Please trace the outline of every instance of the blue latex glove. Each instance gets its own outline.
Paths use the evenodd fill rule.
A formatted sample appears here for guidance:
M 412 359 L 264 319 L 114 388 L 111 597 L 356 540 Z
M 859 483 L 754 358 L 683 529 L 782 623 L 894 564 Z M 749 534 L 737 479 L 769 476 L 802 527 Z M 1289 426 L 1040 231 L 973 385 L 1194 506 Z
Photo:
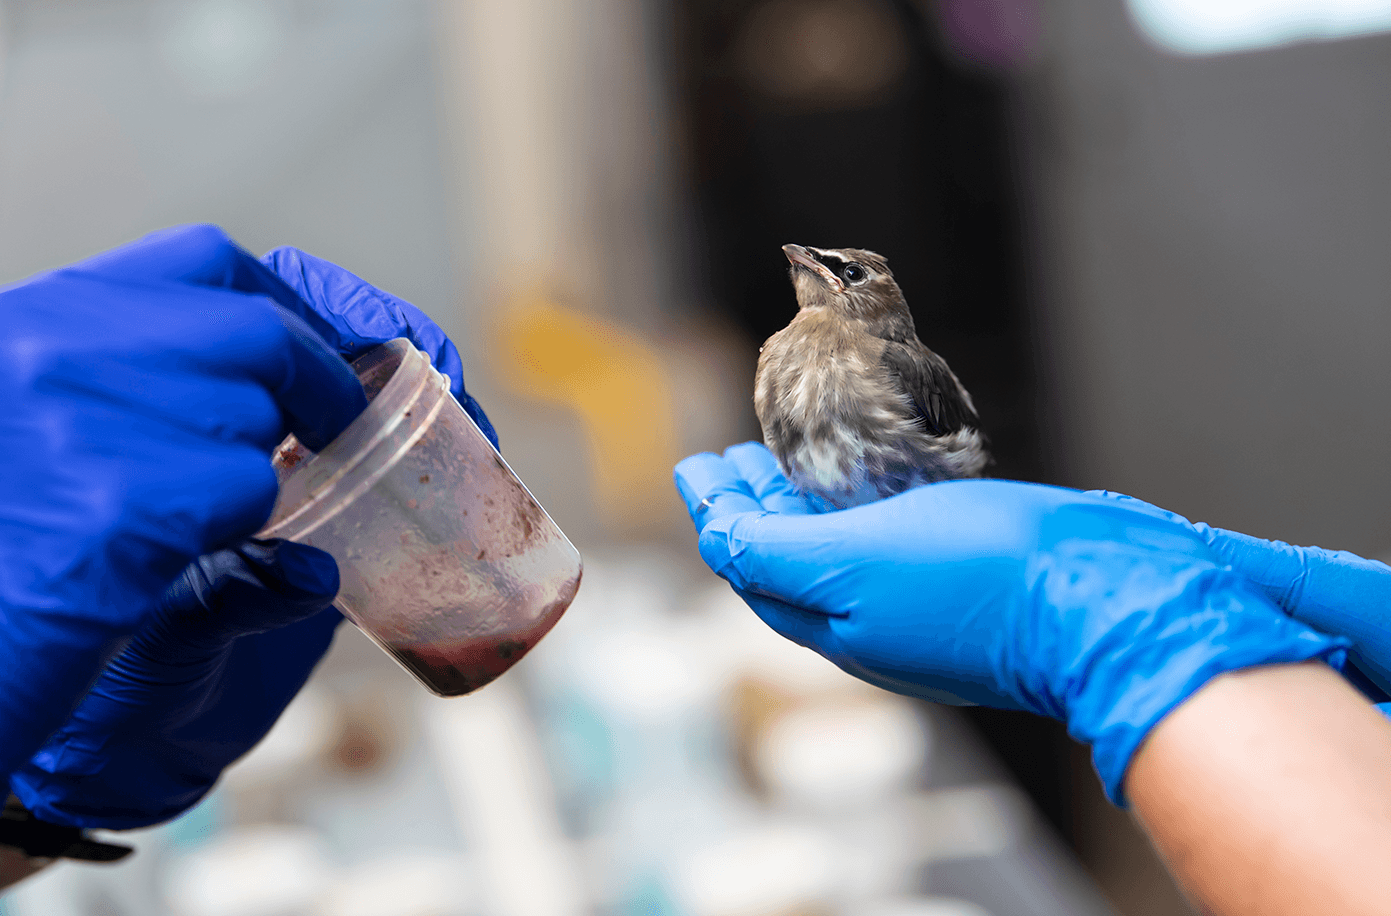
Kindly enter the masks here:
M 1224 561 L 1259 588 L 1284 612 L 1320 631 L 1345 637 L 1351 641 L 1350 658 L 1381 692 L 1374 698 L 1384 700 L 1391 694 L 1391 569 L 1386 564 L 1343 551 L 1332 551 L 1316 547 L 1297 547 L 1278 541 L 1268 541 L 1199 523 L 1194 527 Z
M 378 289 L 336 265 L 290 247 L 281 247 L 270 252 L 261 259 L 332 326 L 324 338 L 349 360 L 372 346 L 399 337 L 406 337 L 430 357 L 435 368 L 449 377 L 453 395 L 496 448 L 499 444 L 495 430 L 483 410 L 465 389 L 459 352 L 440 327 L 415 306 Z
M 328 607 L 338 588 L 337 572 L 330 556 L 312 548 L 283 542 L 252 543 L 199 558 L 170 587 L 125 652 L 108 667 L 71 719 L 12 780 L 12 787 L 29 808 L 45 820 L 78 826 L 133 827 L 165 820 L 192 805 L 208 791 L 224 767 L 254 745 L 275 721 L 325 652 L 341 616 Z M 223 273 L 241 272 L 256 277 L 316 322 L 316 338 L 327 338 L 346 357 L 380 341 L 406 335 L 433 356 L 460 395 L 463 391 L 458 354 L 437 326 L 416 309 L 382 293 L 330 263 L 284 248 L 264 258 L 272 270 L 284 270 L 293 291 L 213 228 L 178 229 L 170 240 L 181 245 L 201 236 L 207 250 L 190 250 L 187 257 L 230 260 Z M 475 403 L 465 393 L 463 403 L 486 430 L 492 429 Z
M 312 328 L 321 322 L 283 282 L 211 227 L 193 227 L 159 233 L 107 254 L 0 289 L 0 454 L 5 464 L 0 480 L 0 764 L 7 776 L 61 726 L 104 665 L 143 624 L 166 587 L 194 557 L 239 541 L 264 524 L 277 492 L 267 453 L 290 429 L 322 447 L 364 409 L 365 397 L 347 365 Z
M 1279 541 L 1270 541 L 1200 523 L 1190 523 L 1186 518 L 1124 495 L 1097 490 L 1099 496 L 1120 500 L 1192 528 L 1224 561 L 1263 592 L 1274 603 L 1292 617 L 1320 631 L 1345 637 L 1351 641 L 1349 656 L 1355 667 L 1370 677 L 1370 684 L 1360 682 L 1352 672 L 1345 672 L 1374 699 L 1384 700 L 1391 695 L 1391 566 L 1344 551 L 1332 551 L 1316 547 L 1298 547 Z
M 1059 488 L 999 480 L 951 481 L 918 488 L 864 507 L 813 515 L 761 445 L 744 444 L 719 455 L 695 455 L 676 466 L 676 483 L 700 532 L 700 554 L 777 632 L 827 657 L 848 672 L 888 690 L 928 699 L 1024 710 L 1064 720 L 1074 738 L 1092 746 L 1095 764 L 1111 799 L 1122 805 L 1125 767 L 1151 727 L 1214 676 L 1257 665 L 1339 658 L 1343 643 L 1287 618 L 1223 562 L 1190 528 L 1108 499 Z
M 342 616 L 329 607 L 340 582 L 333 557 L 312 547 L 278 540 L 249 542 L 197 558 L 166 591 L 146 624 L 104 672 L 69 720 L 11 780 L 13 792 L 39 819 L 64 825 L 118 829 L 147 826 L 174 817 L 203 798 L 225 768 L 267 734 L 328 647 Z

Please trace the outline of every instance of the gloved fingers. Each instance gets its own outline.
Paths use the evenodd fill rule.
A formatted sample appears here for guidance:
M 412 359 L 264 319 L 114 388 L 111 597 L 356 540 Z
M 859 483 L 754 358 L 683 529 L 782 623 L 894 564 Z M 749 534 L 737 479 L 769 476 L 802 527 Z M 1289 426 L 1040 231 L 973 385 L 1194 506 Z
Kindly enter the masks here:
M 0 582 L 6 625 L 0 637 L 0 769 L 7 774 L 62 724 L 116 651 L 148 622 L 161 594 L 192 559 L 255 533 L 270 513 L 278 489 L 267 453 L 291 429 L 311 444 L 329 441 L 365 407 L 365 396 L 348 366 L 296 314 L 314 314 L 280 281 L 213 228 L 196 227 L 157 234 L 118 251 L 35 277 L 2 291 L 7 334 L 0 338 L 0 391 L 6 402 L 0 440 L 16 463 L 0 480 L 0 547 L 8 567 Z
M 339 588 L 338 570 L 332 556 L 312 546 L 277 539 L 250 540 L 231 548 L 207 554 L 192 562 L 162 595 L 152 623 L 137 636 L 131 647 L 136 654 L 155 662 L 174 662 L 199 653 L 218 651 L 236 638 L 279 628 L 321 612 L 330 606 Z
M 44 470 L 0 485 L 0 500 L 17 513 L 0 525 L 0 543 L 14 576 L 0 577 L 0 603 L 6 607 L 7 624 L 0 636 L 0 771 L 8 774 L 62 724 L 103 667 L 150 616 L 160 594 L 197 553 L 248 535 L 265 522 L 276 496 L 276 482 L 265 451 L 250 443 L 214 442 L 114 408 L 115 420 L 124 424 L 116 455 L 102 428 L 83 430 L 95 438 L 91 450 L 59 450 Z M 96 410 L 76 411 L 76 422 L 91 421 Z M 26 485 L 33 495 L 16 495 Z
M 835 515 L 776 515 L 762 512 L 716 515 L 709 520 L 698 538 L 699 553 L 710 568 L 737 588 L 774 599 L 804 611 L 827 615 L 843 615 L 845 600 L 843 578 L 847 570 L 854 568 L 859 545 L 846 540 L 843 528 L 826 522 L 828 518 L 843 524 L 840 512 Z M 722 500 L 716 500 L 717 514 Z
M 284 596 L 287 600 L 306 602 L 321 606 L 324 598 L 331 600 L 336 596 L 340 583 L 336 562 L 330 554 L 313 546 L 275 538 L 267 539 L 249 539 L 233 550 L 256 576 L 258 582 L 269 591 Z
M 864 535 L 879 528 L 866 512 L 882 513 L 891 501 L 830 514 L 769 512 L 758 499 L 734 460 L 751 465 L 760 460 L 754 447 L 735 451 L 735 460 L 706 452 L 688 457 L 675 466 L 675 484 L 700 534 L 698 544 L 703 559 L 715 572 L 728 580 L 734 587 L 770 597 L 806 611 L 837 615 L 844 613 L 836 596 L 838 579 L 847 568 L 854 567 L 867 542 Z M 758 468 L 762 486 L 772 480 L 764 468 Z M 786 494 L 778 493 L 773 482 L 773 503 L 787 499 Z
M 1281 610 L 1328 633 L 1349 636 L 1365 654 L 1369 663 L 1364 666 L 1371 677 L 1385 682 L 1391 669 L 1391 611 L 1386 611 L 1391 594 L 1391 572 L 1384 565 L 1352 555 L 1267 540 L 1201 523 L 1194 527 L 1221 559 L 1254 585 Z
M 286 373 L 278 379 L 274 395 L 285 414 L 288 428 L 309 450 L 320 451 L 336 438 L 367 406 L 366 396 L 352 369 L 295 313 L 277 306 L 276 310 L 286 329 L 289 346 L 285 352 L 291 363 Z
M 260 261 L 290 286 L 331 329 L 323 335 L 343 356 L 352 359 L 373 346 L 396 338 L 405 337 L 428 355 L 436 369 L 449 377 L 453 395 L 496 448 L 498 443 L 496 432 L 483 410 L 465 389 L 460 353 L 441 328 L 417 307 L 377 288 L 341 267 L 291 247 L 281 247 L 268 252 Z
M 245 252 L 215 226 L 197 225 L 166 229 L 58 272 L 96 280 L 97 292 L 111 299 L 111 280 L 152 288 L 141 296 L 150 309 L 164 311 L 161 300 L 169 302 L 167 327 L 153 332 L 169 341 L 162 365 L 147 367 L 152 375 L 174 376 L 206 397 L 209 373 L 250 377 L 266 388 L 279 408 L 286 426 L 309 448 L 319 451 L 365 409 L 366 399 L 350 367 L 324 342 L 323 333 L 333 333 L 333 326 L 313 310 L 280 278 Z M 177 401 L 180 390 L 151 377 L 146 386 L 172 407 L 177 421 L 228 424 L 238 419 L 237 405 L 218 405 L 222 410 L 190 411 Z M 189 298 L 188 285 L 208 290 L 197 306 Z M 95 338 L 100 329 L 87 327 Z
M 1270 600 L 1287 613 L 1294 613 L 1298 606 L 1311 563 L 1320 561 L 1315 549 L 1297 547 L 1278 541 L 1269 541 L 1237 532 L 1213 527 L 1201 522 L 1195 523 L 1180 515 L 1126 495 L 1098 489 L 1087 494 L 1122 502 L 1128 507 L 1186 526 L 1200 535 L 1222 561 L 1259 588 Z
M 712 519 L 732 514 L 764 511 L 763 508 L 733 464 L 723 457 L 709 453 L 702 453 L 685 458 L 676 465 L 674 473 L 675 484 L 698 531 L 702 530 Z
M 65 269 L 140 284 L 163 281 L 266 296 L 307 323 L 321 337 L 330 341 L 335 330 L 332 323 L 313 309 L 278 275 L 239 246 L 218 226 L 207 224 L 190 224 L 156 231 L 124 246 L 94 256 Z
M 1297 603 L 1298 592 L 1302 590 L 1306 559 L 1302 549 L 1278 542 L 1273 542 L 1191 521 L 1178 514 L 1126 495 L 1104 490 L 1094 490 L 1086 494 L 1124 503 L 1128 507 L 1162 519 L 1175 522 L 1197 532 L 1222 561 L 1256 585 L 1278 606 L 1290 614 Z
M 1095 490 L 1086 494 L 1122 502 L 1128 507 L 1184 526 L 1196 532 L 1213 550 L 1221 560 L 1258 587 L 1273 602 L 1287 613 L 1293 614 L 1297 608 L 1311 566 L 1324 561 L 1318 548 L 1301 548 L 1277 541 L 1269 541 L 1237 532 L 1213 527 L 1201 522 L 1195 523 L 1178 514 L 1126 495 L 1104 490 Z
M 724 458 L 747 483 L 750 490 L 765 510 L 785 514 L 812 514 L 812 509 L 806 498 L 795 489 L 783 473 L 776 460 L 766 446 L 756 442 L 747 442 L 729 447 L 724 453 Z
M 724 456 L 706 453 L 689 456 L 676 466 L 674 476 L 676 486 L 698 531 L 704 531 L 712 524 L 729 523 L 737 519 L 755 518 L 799 498 L 789 490 L 770 453 L 760 444 L 747 443 L 727 449 Z M 820 641 L 828 632 L 825 616 L 800 608 L 750 587 L 752 580 L 746 577 L 729 556 L 728 539 L 722 528 L 707 551 L 705 536 L 701 536 L 701 553 L 713 570 L 731 582 L 736 592 L 771 629 L 798 644 L 821 652 Z M 751 479 L 761 490 L 771 504 L 765 507 L 751 487 Z M 805 505 L 791 505 L 793 519 L 808 513 Z
M 1391 689 L 1391 569 L 1386 564 L 1347 552 L 1291 545 L 1200 524 L 1196 526 L 1217 554 L 1285 613 L 1325 633 L 1347 637 L 1354 644 L 1358 667 L 1382 690 Z

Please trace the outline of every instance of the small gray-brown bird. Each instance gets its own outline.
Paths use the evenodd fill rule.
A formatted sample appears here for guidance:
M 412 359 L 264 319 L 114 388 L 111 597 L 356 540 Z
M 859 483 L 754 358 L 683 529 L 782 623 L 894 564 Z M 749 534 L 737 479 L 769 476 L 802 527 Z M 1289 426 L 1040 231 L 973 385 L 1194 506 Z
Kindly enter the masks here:
M 920 343 L 905 299 L 882 255 L 859 249 L 820 249 L 786 244 L 783 248 L 800 310 L 786 328 L 771 336 L 760 350 L 755 386 L 755 405 L 767 445 L 796 489 L 839 508 L 864 504 L 925 483 L 979 475 L 990 460 L 971 397 L 942 358 Z

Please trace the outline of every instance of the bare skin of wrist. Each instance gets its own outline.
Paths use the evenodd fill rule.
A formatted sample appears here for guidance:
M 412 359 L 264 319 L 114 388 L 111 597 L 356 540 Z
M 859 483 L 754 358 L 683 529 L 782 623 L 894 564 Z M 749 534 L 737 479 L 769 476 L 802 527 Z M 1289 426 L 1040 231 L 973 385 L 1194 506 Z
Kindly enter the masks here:
M 1391 723 L 1328 666 L 1311 663 L 1254 669 L 1216 678 L 1160 722 L 1135 756 L 1126 777 L 1126 790 L 1135 814 L 1194 902 L 1216 916 L 1279 916 L 1316 913 L 1391 914 L 1385 876 L 1391 865 Z

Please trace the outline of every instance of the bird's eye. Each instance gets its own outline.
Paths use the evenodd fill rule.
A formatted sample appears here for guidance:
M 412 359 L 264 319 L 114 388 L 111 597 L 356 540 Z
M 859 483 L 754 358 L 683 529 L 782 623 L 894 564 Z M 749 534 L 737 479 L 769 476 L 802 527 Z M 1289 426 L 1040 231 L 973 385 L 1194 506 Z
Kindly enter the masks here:
M 866 279 L 867 274 L 864 268 L 856 262 L 852 262 L 844 268 L 843 275 L 845 280 L 850 283 L 855 284 L 859 283 Z

